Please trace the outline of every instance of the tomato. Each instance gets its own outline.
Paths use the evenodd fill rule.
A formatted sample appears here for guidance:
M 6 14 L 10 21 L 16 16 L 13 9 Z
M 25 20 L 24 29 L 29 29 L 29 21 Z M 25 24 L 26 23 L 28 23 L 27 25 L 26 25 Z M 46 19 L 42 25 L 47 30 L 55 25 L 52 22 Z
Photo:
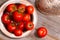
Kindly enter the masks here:
M 7 26 L 7 30 L 10 32 L 12 32 L 16 29 L 16 25 L 13 23 L 9 23 Z
M 14 35 L 17 36 L 21 36 L 23 32 L 21 31 L 23 30 L 17 29 L 14 31 Z
M 41 28 L 38 28 L 37 33 L 39 37 L 45 37 L 47 34 L 47 29 L 43 27 L 39 27 Z
M 27 21 L 26 22 L 31 20 L 31 18 L 29 14 L 25 14 L 23 18 L 23 21 Z
M 7 10 L 8 12 L 12 12 L 16 10 L 17 10 L 16 5 L 14 4 L 10 4 L 7 6 Z
M 32 30 L 34 28 L 34 24 L 31 22 L 27 22 L 25 28 L 28 30 Z
M 25 23 L 22 22 L 18 23 L 18 29 L 19 29 L 23 30 L 24 28 L 24 24 Z
M 11 21 L 8 14 L 3 14 L 2 17 L 2 22 L 5 24 L 7 24 L 11 22 Z
M 13 17 L 14 21 L 19 22 L 23 19 L 23 16 L 20 12 L 16 11 L 13 13 Z
M 27 6 L 26 9 L 27 13 L 32 14 L 33 14 L 34 9 L 33 6 Z
M 25 7 L 27 7 L 23 4 L 21 4 L 17 6 L 18 11 L 22 13 L 26 12 L 25 11 Z

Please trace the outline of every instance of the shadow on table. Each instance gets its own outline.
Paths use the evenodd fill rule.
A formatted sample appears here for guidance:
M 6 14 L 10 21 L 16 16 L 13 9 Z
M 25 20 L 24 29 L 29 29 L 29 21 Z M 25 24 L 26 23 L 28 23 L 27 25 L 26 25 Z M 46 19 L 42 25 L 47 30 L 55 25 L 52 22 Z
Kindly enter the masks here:
M 37 29 L 34 33 L 35 37 L 40 38 L 42 38 L 37 35 Z

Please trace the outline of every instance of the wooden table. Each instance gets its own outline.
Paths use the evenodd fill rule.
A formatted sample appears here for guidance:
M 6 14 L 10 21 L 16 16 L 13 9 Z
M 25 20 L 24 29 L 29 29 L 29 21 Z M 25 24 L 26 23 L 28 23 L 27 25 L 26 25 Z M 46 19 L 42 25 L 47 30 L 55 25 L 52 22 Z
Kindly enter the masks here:
M 44 15 L 41 13 L 36 9 L 38 17 L 38 21 L 36 27 L 36 28 L 40 27 L 44 25 L 47 29 L 48 31 L 48 35 L 47 36 L 43 38 L 39 38 L 36 36 L 35 35 L 35 30 L 28 36 L 24 38 L 18 39 L 13 39 L 6 37 L 0 30 L 0 40 L 60 40 L 60 16 L 51 15 L 47 16 L 49 15 Z M 28 1 L 34 5 L 35 7 L 35 0 L 26 0 Z M 0 6 L 5 2 L 8 0 L 0 0 Z

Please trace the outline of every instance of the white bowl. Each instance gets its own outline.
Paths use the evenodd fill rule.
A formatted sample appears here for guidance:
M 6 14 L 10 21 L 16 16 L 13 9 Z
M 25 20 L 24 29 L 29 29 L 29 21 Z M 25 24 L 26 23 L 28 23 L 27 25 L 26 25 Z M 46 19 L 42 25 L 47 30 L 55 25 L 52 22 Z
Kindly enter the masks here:
M 24 37 L 28 35 L 29 35 L 32 30 L 24 32 L 21 36 L 16 36 L 13 34 L 7 31 L 2 22 L 1 17 L 2 16 L 5 9 L 8 5 L 14 3 L 19 3 L 27 5 L 25 6 L 31 5 L 33 5 L 28 2 L 29 1 L 23 0 L 10 0 L 6 2 L 1 6 L 0 11 L 0 28 L 3 33 L 9 37 L 14 38 L 19 38 Z M 37 18 L 36 10 L 34 10 L 33 14 L 33 18 L 34 28 L 36 26 Z

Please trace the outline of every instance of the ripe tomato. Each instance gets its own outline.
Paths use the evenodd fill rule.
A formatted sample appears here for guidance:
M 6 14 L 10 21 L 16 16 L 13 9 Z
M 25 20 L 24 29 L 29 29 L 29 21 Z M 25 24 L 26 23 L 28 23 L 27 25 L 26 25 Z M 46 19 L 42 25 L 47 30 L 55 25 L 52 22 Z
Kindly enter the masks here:
M 17 10 L 16 5 L 14 4 L 10 4 L 7 6 L 7 10 L 8 12 L 12 12 L 16 10 Z
M 12 32 L 16 29 L 16 25 L 12 23 L 9 23 L 7 26 L 7 30 L 10 32 Z
M 34 28 L 34 24 L 31 22 L 27 22 L 25 28 L 28 30 L 32 30 Z
M 18 11 L 22 13 L 26 12 L 25 11 L 25 7 L 27 7 L 23 4 L 21 4 L 17 6 Z
M 41 28 L 38 28 L 37 33 L 39 37 L 45 37 L 47 34 L 47 29 L 43 27 L 39 27 Z
M 24 28 L 24 24 L 25 23 L 22 22 L 18 23 L 18 29 L 19 29 L 23 30 Z
M 25 14 L 23 18 L 23 21 L 27 21 L 26 22 L 31 20 L 31 18 L 29 14 Z
M 14 35 L 17 36 L 21 36 L 23 32 L 21 31 L 23 30 L 17 29 L 14 31 Z
M 7 24 L 11 22 L 10 18 L 9 20 L 9 15 L 7 14 L 3 14 L 2 17 L 2 22 L 5 24 Z
M 32 14 L 33 14 L 34 9 L 33 6 L 28 6 L 26 7 L 27 13 Z
M 13 14 L 13 18 L 16 22 L 20 22 L 23 18 L 23 15 L 17 11 L 16 10 Z

